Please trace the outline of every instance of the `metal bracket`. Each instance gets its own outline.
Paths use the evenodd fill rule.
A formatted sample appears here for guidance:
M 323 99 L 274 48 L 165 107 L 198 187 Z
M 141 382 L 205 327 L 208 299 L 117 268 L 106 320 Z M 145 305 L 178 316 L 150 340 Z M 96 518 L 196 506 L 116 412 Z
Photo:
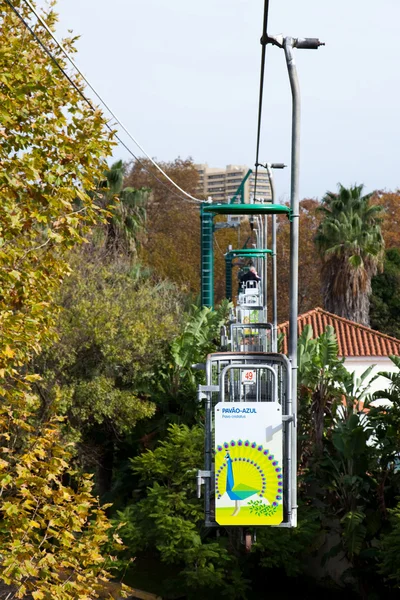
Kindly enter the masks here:
M 295 422 L 295 420 L 294 415 L 282 415 L 282 421 L 286 423 Z
M 208 528 L 216 528 L 220 527 L 218 523 L 214 521 L 206 520 L 205 523 L 205 527 Z
M 198 391 L 201 392 L 219 392 L 220 390 L 219 385 L 199 385 L 198 387 Z
M 206 370 L 206 363 L 196 363 L 191 365 L 192 369 L 197 370 Z
M 213 473 L 209 470 L 198 470 L 197 473 L 197 477 L 206 478 L 211 478 L 212 474 Z
M 211 471 L 207 470 L 198 470 L 197 473 L 197 497 L 201 499 L 201 487 L 204 483 L 206 478 L 210 478 L 213 476 L 212 475 Z
M 197 397 L 199 402 L 200 402 L 205 399 L 207 399 L 207 393 L 217 392 L 221 391 L 218 385 L 209 385 L 211 386 L 203 385 L 199 385 L 198 388 Z
M 282 33 L 274 36 L 263 36 L 261 43 L 266 43 L 266 44 L 270 43 L 270 44 L 278 46 L 280 48 L 284 47 L 283 46 L 284 37 Z
M 232 228 L 234 229 L 239 227 L 240 223 L 232 223 L 220 222 L 222 223 L 218 223 L 214 224 L 214 230 L 216 230 Z

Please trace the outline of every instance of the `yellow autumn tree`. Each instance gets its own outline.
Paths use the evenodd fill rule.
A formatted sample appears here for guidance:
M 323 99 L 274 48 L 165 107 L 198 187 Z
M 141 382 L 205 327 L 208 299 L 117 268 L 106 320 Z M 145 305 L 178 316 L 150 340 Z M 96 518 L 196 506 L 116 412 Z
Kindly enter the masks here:
M 69 471 L 71 459 L 68 449 L 63 447 L 57 417 L 39 425 L 35 413 L 38 404 L 33 387 L 36 376 L 27 374 L 30 361 L 54 335 L 55 309 L 54 296 L 69 270 L 67 253 L 72 246 L 83 242 L 91 226 L 105 217 L 93 202 L 96 181 L 100 180 L 113 145 L 112 134 L 107 131 L 101 110 L 93 111 L 40 46 L 9 5 L 3 1 L 0 17 L 0 386 L 0 578 L 8 587 L 8 599 L 28 597 L 51 600 L 96 599 L 108 576 L 102 549 L 108 538 L 109 522 L 91 492 L 91 480 Z M 22 0 L 13 0 L 14 7 L 32 26 L 35 32 L 63 68 L 68 69 L 62 54 L 43 27 L 35 23 L 27 5 Z M 52 2 L 45 16 L 48 25 L 53 29 L 57 18 Z M 65 48 L 73 52 L 74 39 L 63 40 Z M 68 73 L 81 91 L 82 83 L 76 75 Z

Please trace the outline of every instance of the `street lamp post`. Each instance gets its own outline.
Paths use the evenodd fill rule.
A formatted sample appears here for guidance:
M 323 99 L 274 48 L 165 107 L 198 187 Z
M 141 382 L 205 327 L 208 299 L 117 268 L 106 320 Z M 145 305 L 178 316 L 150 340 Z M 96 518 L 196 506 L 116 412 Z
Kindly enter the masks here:
M 297 353 L 298 333 L 297 329 L 298 309 L 298 267 L 299 245 L 299 177 L 300 155 L 300 119 L 301 113 L 300 90 L 296 66 L 293 53 L 293 48 L 304 49 L 317 49 L 323 44 L 316 38 L 296 38 L 279 36 L 268 36 L 267 42 L 284 49 L 292 96 L 292 131 L 291 154 L 291 209 L 290 250 L 290 303 L 289 326 L 289 359 L 291 364 L 292 378 L 292 400 L 293 404 L 291 412 L 293 416 L 295 429 L 297 427 Z M 292 527 L 297 525 L 297 449 L 296 436 L 291 436 L 291 430 L 289 426 L 287 444 L 293 465 L 290 486 L 292 490 Z

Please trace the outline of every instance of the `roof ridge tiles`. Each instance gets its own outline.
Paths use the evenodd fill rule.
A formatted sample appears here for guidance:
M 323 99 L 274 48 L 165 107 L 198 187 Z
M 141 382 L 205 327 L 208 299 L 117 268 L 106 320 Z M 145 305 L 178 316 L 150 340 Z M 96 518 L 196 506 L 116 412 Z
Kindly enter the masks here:
M 325 310 L 319 306 L 298 316 L 298 332 L 301 334 L 306 324 L 310 324 L 313 328 L 315 336 L 321 335 L 328 325 L 334 326 L 339 348 L 339 355 L 347 357 L 368 356 L 386 356 L 392 354 L 400 354 L 400 340 L 392 336 L 380 332 Z M 288 330 L 289 322 L 285 321 L 278 326 L 278 331 L 284 332 Z M 287 336 L 285 335 L 283 346 L 283 351 L 287 353 Z
M 317 307 L 298 316 L 298 320 L 304 319 L 309 316 L 311 318 L 312 313 L 317 313 L 326 315 L 332 318 L 340 321 L 354 327 L 360 328 L 364 330 L 368 333 L 372 333 L 374 335 L 378 335 L 385 338 L 393 341 L 400 344 L 400 339 L 394 337 L 384 333 L 380 332 L 369 327 L 346 318 L 337 315 L 319 307 Z M 288 320 L 278 325 L 278 328 L 281 329 L 289 326 L 289 322 Z

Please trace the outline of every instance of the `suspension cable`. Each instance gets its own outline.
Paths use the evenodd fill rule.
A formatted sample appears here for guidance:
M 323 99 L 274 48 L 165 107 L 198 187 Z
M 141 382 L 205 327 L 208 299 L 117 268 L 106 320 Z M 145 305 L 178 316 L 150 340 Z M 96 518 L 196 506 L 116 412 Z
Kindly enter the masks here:
M 187 198 L 184 198 L 174 192 L 157 177 L 147 167 L 121 139 L 114 131 L 107 122 L 106 127 L 113 133 L 118 141 L 139 164 L 156 180 L 172 194 L 181 199 L 187 201 L 194 203 L 202 203 L 203 201 L 193 197 L 174 182 L 163 170 L 145 151 L 125 127 L 82 73 L 70 56 L 32 5 L 28 0 L 23 0 L 52 38 L 63 53 L 83 79 L 114 119 L 141 150 L 150 161 L 166 178 L 176 188 Z M 36 34 L 24 18 L 15 7 L 10 0 L 5 1 L 21 21 L 45 52 L 56 65 L 69 82 L 94 112 L 96 110 L 93 104 L 71 78 L 55 57 Z
M 261 131 L 262 111 L 263 97 L 264 79 L 266 56 L 266 49 L 268 36 L 267 32 L 269 11 L 269 0 L 264 0 L 264 7 L 263 28 L 262 35 L 260 42 L 262 46 L 260 79 L 259 100 L 258 118 L 257 137 L 256 149 L 255 172 L 254 195 L 254 201 L 256 201 L 257 184 L 259 161 L 260 139 Z

